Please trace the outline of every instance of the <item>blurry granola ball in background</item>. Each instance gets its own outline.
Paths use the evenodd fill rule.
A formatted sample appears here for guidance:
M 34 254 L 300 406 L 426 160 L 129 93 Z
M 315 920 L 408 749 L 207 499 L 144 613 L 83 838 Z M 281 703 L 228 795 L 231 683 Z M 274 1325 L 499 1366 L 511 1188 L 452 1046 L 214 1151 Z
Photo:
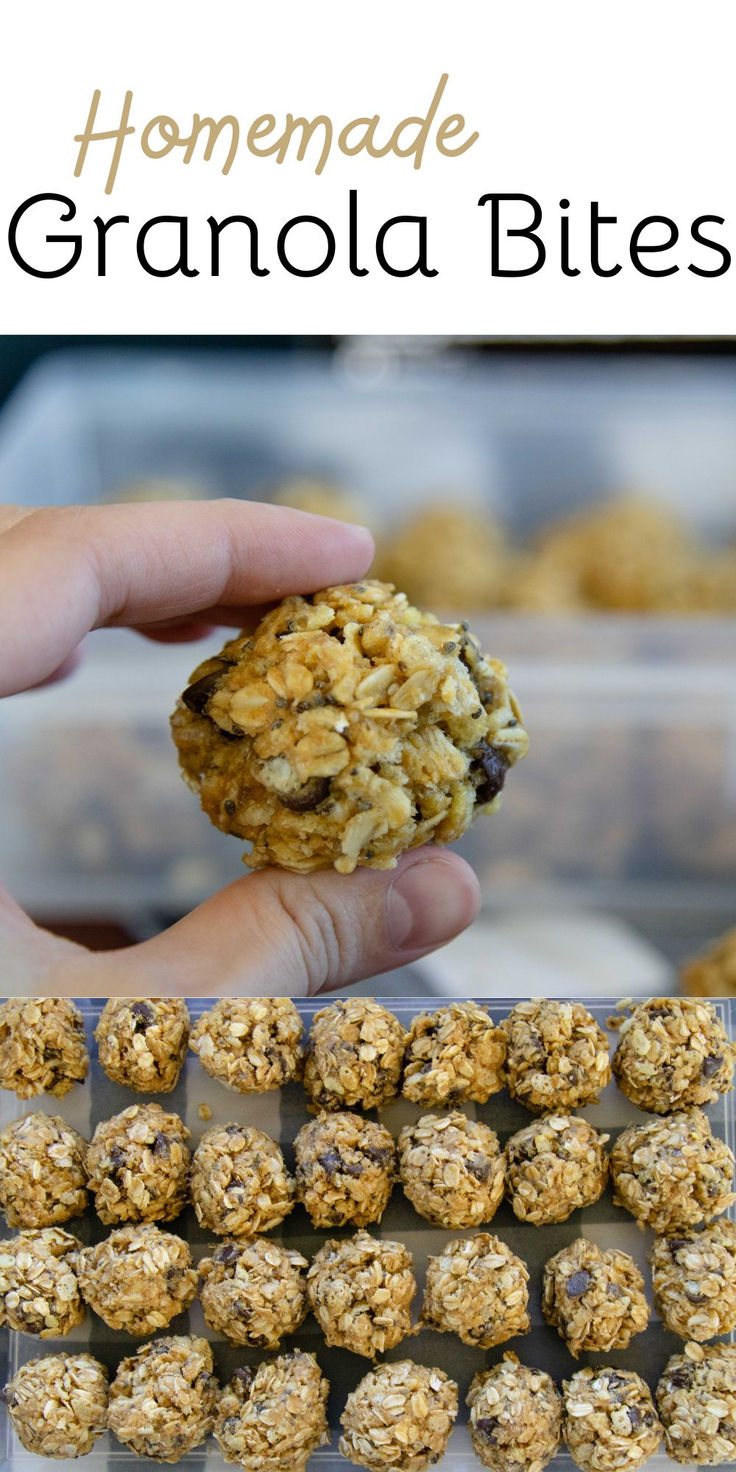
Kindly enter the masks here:
M 501 526 L 485 511 L 456 503 L 456 497 L 448 498 L 447 502 L 424 508 L 416 513 L 379 546 L 376 562 L 377 575 L 407 592 L 413 603 L 452 614 L 465 613 L 470 614 L 494 608 L 500 600 L 504 574 L 505 541 Z

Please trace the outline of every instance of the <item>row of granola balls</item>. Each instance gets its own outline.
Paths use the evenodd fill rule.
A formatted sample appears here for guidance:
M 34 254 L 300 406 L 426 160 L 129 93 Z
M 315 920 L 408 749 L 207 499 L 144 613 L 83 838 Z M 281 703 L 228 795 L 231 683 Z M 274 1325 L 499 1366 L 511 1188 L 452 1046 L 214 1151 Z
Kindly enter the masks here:
M 611 1062 L 605 1033 L 582 1003 L 538 999 L 520 1002 L 497 1027 L 484 1006 L 460 1001 L 416 1017 L 408 1032 L 388 1009 L 365 997 L 336 1002 L 316 1013 L 305 1048 L 302 1019 L 289 999 L 221 999 L 191 1027 L 184 1000 L 113 998 L 105 1005 L 95 1032 L 101 1066 L 112 1080 L 141 1093 L 169 1092 L 176 1085 L 188 1046 L 209 1074 L 240 1093 L 265 1092 L 301 1077 L 312 1109 L 379 1108 L 399 1095 L 428 1108 L 468 1101 L 484 1103 L 505 1085 L 515 1099 L 535 1113 L 576 1109 L 596 1101 L 613 1074 L 627 1097 L 640 1108 L 661 1114 L 710 1102 L 731 1087 L 736 1051 L 712 1005 L 696 997 L 653 998 L 632 1008 L 629 1016 L 618 1020 L 620 1039 Z M 82 1016 L 69 999 L 10 999 L 0 1006 L 0 1085 L 27 1099 L 43 1091 L 61 1098 L 89 1069 Z
M 213 1431 L 226 1461 L 239 1463 L 251 1472 L 303 1472 L 312 1452 L 329 1441 L 326 1408 L 329 1386 L 314 1355 L 297 1350 L 251 1368 L 238 1368 L 227 1387 L 219 1389 L 210 1345 L 203 1338 L 181 1336 L 155 1340 L 121 1362 L 109 1388 L 106 1368 L 90 1355 L 53 1355 L 26 1363 L 4 1391 L 9 1416 L 23 1445 L 34 1454 L 59 1457 L 84 1455 L 108 1426 L 120 1442 L 138 1455 L 173 1463 L 202 1444 Z M 467 1397 L 472 1445 L 481 1463 L 497 1472 L 540 1472 L 564 1442 L 581 1472 L 608 1472 L 623 1466 L 634 1472 L 656 1451 L 664 1435 L 668 1455 L 683 1464 L 717 1465 L 736 1460 L 736 1345 L 690 1345 L 669 1360 L 658 1383 L 655 1403 L 646 1382 L 633 1371 L 605 1367 L 580 1369 L 558 1389 L 547 1372 L 522 1365 L 512 1353 L 474 1377 Z M 406 1360 L 374 1366 L 349 1395 L 342 1414 L 339 1450 L 351 1463 L 375 1471 L 422 1472 L 442 1459 L 458 1412 L 459 1386 L 441 1370 Z

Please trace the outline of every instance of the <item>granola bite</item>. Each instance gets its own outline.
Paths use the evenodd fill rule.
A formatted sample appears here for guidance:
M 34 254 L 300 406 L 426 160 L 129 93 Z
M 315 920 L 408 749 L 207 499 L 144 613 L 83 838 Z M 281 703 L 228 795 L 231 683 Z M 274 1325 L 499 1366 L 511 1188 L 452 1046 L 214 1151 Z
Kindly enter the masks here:
M 168 1093 L 176 1087 L 186 1053 L 190 1026 L 189 1014 L 185 1002 L 177 998 L 111 998 L 104 1006 L 95 1033 L 101 1067 L 112 1081 L 136 1092 L 149 1093 Z
M 552 1379 L 547 1373 L 521 1364 L 513 1352 L 507 1351 L 499 1363 L 474 1375 L 466 1401 L 470 1411 L 469 1425 L 473 1449 L 480 1462 L 495 1472 L 540 1472 L 556 1454 L 560 1446 L 562 1411 L 561 1399 Z
M 644 1290 L 644 1280 L 630 1255 L 615 1249 L 603 1251 L 594 1243 L 582 1237 L 566 1246 L 546 1262 L 543 1276 L 542 1309 L 545 1320 L 557 1330 L 575 1359 L 582 1350 L 598 1353 L 627 1348 L 633 1336 L 646 1328 L 649 1320 L 649 1309 Z
M 566 1114 L 551 1114 L 542 1116 L 512 1136 L 506 1144 L 506 1193 L 516 1217 L 537 1226 L 564 1221 L 576 1210 L 591 1205 L 601 1197 L 608 1178 L 608 1157 L 605 1147 L 610 1137 L 600 1133 L 584 1119 Z
M 366 1110 L 380 1108 L 398 1095 L 406 1035 L 403 1026 L 389 1010 L 369 998 L 355 997 L 331 1004 L 315 1014 L 305 1052 L 303 1082 L 312 1109 L 336 1111 L 358 1107 Z
M 612 1060 L 613 1072 L 621 1089 L 638 1108 L 660 1114 L 694 1105 L 705 1105 L 730 1089 L 736 1058 L 736 1051 L 712 1005 L 704 1001 L 683 997 L 653 998 L 636 1006 L 621 1026 L 619 1043 Z
M 446 612 L 485 611 L 497 606 L 504 580 L 506 547 L 502 529 L 487 513 L 472 506 L 458 504 L 454 494 L 447 502 L 423 507 L 392 535 L 389 545 L 379 550 L 379 565 L 387 580 L 407 589 L 410 598 L 420 604 L 439 607 Z
M 690 995 L 715 997 L 736 996 L 736 927 L 719 937 L 707 951 L 686 963 L 681 972 L 682 989 Z
M 736 1460 L 736 1344 L 721 1343 L 714 1345 L 687 1343 L 682 1354 L 675 1355 L 668 1361 L 656 1391 L 658 1408 L 663 1423 L 667 1454 L 679 1463 L 706 1465 L 722 1465 Z
M 250 1472 L 303 1472 L 313 1451 L 330 1442 L 325 1409 L 329 1387 L 313 1354 L 296 1350 L 253 1368 L 241 1367 L 236 1370 L 229 1385 L 220 1395 L 214 1432 L 226 1462 L 238 1462 Z
M 613 1472 L 614 1468 L 635 1469 L 643 1465 L 659 1446 L 663 1429 L 658 1418 L 649 1389 L 644 1380 L 633 1371 L 607 1368 L 585 1368 L 575 1372 L 569 1381 L 563 1382 L 563 1436 L 573 1461 L 585 1472 Z
M 676 1235 L 655 1238 L 649 1251 L 655 1305 L 666 1327 L 684 1339 L 702 1341 L 736 1330 L 736 1221 L 721 1218 L 700 1231 L 681 1232 Z
M 110 1387 L 108 1424 L 118 1440 L 138 1455 L 173 1464 L 203 1443 L 213 1428 L 218 1391 L 211 1347 L 204 1338 L 192 1335 L 157 1339 L 139 1349 L 136 1354 L 122 1360 Z
M 189 1045 L 209 1074 L 230 1088 L 242 1093 L 265 1092 L 277 1089 L 297 1076 L 301 1065 L 303 1023 L 292 1000 L 285 998 L 242 998 L 220 1000 L 199 1018 L 192 1031 Z
M 81 1245 L 77 1238 L 60 1228 L 51 1227 L 43 1229 L 22 1231 L 16 1238 L 0 1242 L 0 1325 L 8 1324 L 11 1329 L 42 1338 L 63 1337 L 84 1320 L 85 1310 L 78 1284 L 78 1255 Z
M 84 1212 L 87 1205 L 87 1142 L 60 1117 L 33 1112 L 11 1122 L 0 1133 L 0 1206 L 10 1227 L 38 1228 L 60 1224 Z
M 187 1202 L 190 1152 L 186 1143 L 190 1133 L 177 1114 L 165 1112 L 156 1102 L 133 1105 L 97 1126 L 88 1150 L 87 1161 L 90 1191 L 95 1195 L 95 1209 L 102 1222 L 109 1225 L 121 1222 L 169 1221 L 178 1216 Z
M 411 1332 L 411 1305 L 417 1289 L 411 1254 L 401 1242 L 377 1239 L 361 1230 L 353 1237 L 344 1241 L 328 1240 L 317 1253 L 306 1276 L 309 1303 L 329 1345 L 345 1349 L 372 1359 L 394 1347 Z
M 517 1004 L 501 1025 L 507 1036 L 507 1085 L 512 1097 L 536 1114 L 552 1110 L 569 1111 L 598 1101 L 599 1094 L 611 1079 L 607 1037 L 583 1003 L 540 999 L 531 999 Z
M 30 1360 L 19 1368 L 2 1393 L 11 1424 L 25 1450 L 36 1456 L 60 1459 L 81 1457 L 92 1451 L 95 1442 L 105 1431 L 107 1422 L 108 1376 L 106 1368 L 90 1355 L 83 1353 L 78 1355 L 58 1354 Z
M 424 1106 L 439 1106 L 465 1101 L 484 1103 L 503 1087 L 506 1052 L 506 1034 L 494 1025 L 486 1009 L 472 1002 L 453 1002 L 443 1007 L 433 1014 L 422 1014 L 414 1019 L 407 1039 L 404 1080 L 402 1092 L 405 1097 Z
M 465 625 L 443 624 L 416 609 L 389 585 L 368 580 L 303 597 L 289 597 L 264 617 L 253 635 L 242 634 L 196 668 L 171 720 L 184 777 L 215 826 L 253 844 L 244 861 L 253 869 L 273 864 L 299 873 L 329 868 L 348 874 L 359 865 L 390 869 L 404 850 L 430 842 L 448 844 L 463 835 L 476 813 L 495 809 L 509 768 L 526 752 L 528 739 L 502 663 L 485 656 Z
M 78 1007 L 69 999 L 36 997 L 31 999 L 13 998 L 0 1004 L 0 1088 L 15 1092 L 19 1099 L 28 1099 L 44 1092 L 60 1099 L 86 1077 L 89 1067 L 83 1019 Z
M 723 1139 L 713 1136 L 708 1118 L 697 1107 L 625 1129 L 614 1143 L 610 1160 L 615 1202 L 629 1211 L 641 1226 L 650 1226 L 656 1233 L 665 1234 L 710 1221 L 725 1211 L 736 1198 L 736 1193 L 731 1189 L 734 1170 L 734 1157 Z
M 428 1259 L 425 1291 L 420 1320 L 422 1327 L 456 1333 L 465 1344 L 484 1349 L 489 1349 L 529 1330 L 528 1299 L 528 1271 L 525 1264 L 498 1238 L 486 1232 L 448 1243 L 440 1255 Z
M 235 1344 L 270 1350 L 276 1349 L 284 1336 L 294 1333 L 307 1314 L 306 1272 L 309 1262 L 297 1252 L 288 1250 L 268 1239 L 258 1237 L 249 1242 L 229 1241 L 217 1247 L 211 1255 L 200 1260 L 198 1269 L 201 1280 L 200 1297 L 205 1320 L 209 1327 Z
M 401 1131 L 398 1143 L 400 1176 L 404 1192 L 418 1213 L 432 1224 L 450 1229 L 477 1226 L 492 1219 L 504 1193 L 504 1157 L 495 1132 L 482 1122 L 470 1120 L 459 1111 L 444 1115 L 426 1115 Z
M 380 1220 L 389 1201 L 395 1177 L 396 1154 L 393 1137 L 383 1125 L 348 1112 L 322 1114 L 302 1127 L 295 1140 L 297 1194 L 315 1227 L 336 1227 L 350 1224 L 361 1227 Z
M 344 1457 L 371 1472 L 381 1472 L 388 1467 L 402 1472 L 422 1472 L 439 1461 L 446 1449 L 458 1408 L 458 1386 L 442 1371 L 405 1360 L 380 1364 L 367 1373 L 348 1398 L 341 1419 L 342 1433 L 338 1448 Z
M 134 1336 L 147 1335 L 167 1327 L 172 1318 L 186 1310 L 196 1294 L 198 1281 L 188 1243 L 150 1223 L 124 1226 L 96 1245 L 82 1249 L 79 1254 L 77 1269 L 80 1288 L 87 1303 L 110 1328 L 124 1330 Z
M 191 1177 L 191 1197 L 199 1223 L 219 1236 L 252 1238 L 278 1226 L 293 1209 L 295 1188 L 294 1178 L 288 1174 L 283 1155 L 277 1143 L 266 1134 L 253 1126 L 233 1124 L 215 1126 L 205 1132 L 194 1154 Z

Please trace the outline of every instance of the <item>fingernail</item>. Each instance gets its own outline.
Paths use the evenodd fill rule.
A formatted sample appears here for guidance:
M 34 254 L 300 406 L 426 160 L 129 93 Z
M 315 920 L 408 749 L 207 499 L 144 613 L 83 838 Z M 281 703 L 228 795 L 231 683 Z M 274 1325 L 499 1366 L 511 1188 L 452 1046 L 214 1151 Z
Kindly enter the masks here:
M 440 945 L 457 934 L 471 922 L 477 910 L 477 891 L 473 885 L 468 870 L 438 856 L 417 860 L 394 880 L 387 894 L 387 932 L 390 944 L 397 950 L 421 950 Z

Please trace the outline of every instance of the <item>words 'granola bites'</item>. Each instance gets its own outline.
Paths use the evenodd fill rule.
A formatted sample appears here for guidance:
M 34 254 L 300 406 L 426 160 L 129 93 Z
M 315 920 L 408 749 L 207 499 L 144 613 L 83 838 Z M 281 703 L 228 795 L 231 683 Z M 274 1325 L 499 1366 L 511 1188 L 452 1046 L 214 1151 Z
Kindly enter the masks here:
M 424 1106 L 439 1106 L 466 1101 L 484 1103 L 503 1087 L 506 1052 L 505 1033 L 493 1023 L 486 1008 L 472 1002 L 454 1002 L 431 1014 L 422 1014 L 414 1019 L 407 1039 L 404 1080 L 402 1090 L 405 1097 Z
M 396 1017 L 386 1008 L 369 998 L 354 997 L 328 1005 L 315 1014 L 305 1052 L 303 1082 L 311 1108 L 334 1111 L 359 1107 L 367 1110 L 381 1107 L 398 1095 L 404 1055 L 406 1031 Z
M 295 1181 L 287 1171 L 283 1155 L 277 1143 L 266 1134 L 253 1126 L 232 1123 L 214 1127 L 205 1132 L 194 1154 L 191 1177 L 191 1195 L 197 1218 L 201 1225 L 218 1235 L 251 1238 L 277 1227 L 293 1209 L 295 1195 Z
M 165 1093 L 175 1089 L 186 1053 L 190 1026 L 189 1013 L 185 1002 L 180 999 L 112 998 L 105 1004 L 95 1031 L 100 1064 L 110 1080 L 136 1092 Z
M 188 1244 L 172 1233 L 163 1231 L 152 1223 L 124 1226 L 96 1245 L 81 1250 L 78 1259 L 78 1279 L 84 1298 L 89 1305 L 109 1327 L 137 1336 L 147 1335 L 166 1327 L 174 1316 L 185 1311 L 196 1295 L 198 1280 Z
M 730 1088 L 736 1059 L 736 1051 L 712 1005 L 704 1001 L 683 997 L 652 998 L 638 1005 L 621 1025 L 619 1042 L 612 1061 L 613 1072 L 621 1089 L 633 1103 L 643 1110 L 662 1114 L 694 1105 L 701 1106 L 713 1101 Z
M 736 1461 L 736 1344 L 702 1345 L 694 1342 L 686 1344 L 683 1353 L 673 1356 L 668 1362 L 657 1386 L 657 1402 L 665 1433 L 665 1444 L 669 1456 L 679 1463 L 703 1465 L 721 1465 Z
M 167 1463 L 175 1463 L 204 1442 L 213 1428 L 218 1391 L 211 1347 L 204 1338 L 193 1336 L 174 1336 L 154 1340 L 120 1363 L 110 1388 L 108 1424 L 115 1437 L 136 1454 Z
M 290 597 L 265 616 L 253 635 L 238 637 L 198 667 L 171 720 L 183 773 L 214 825 L 253 844 L 245 860 L 252 868 L 272 865 L 303 872 L 332 867 L 349 874 L 359 865 L 389 869 L 404 850 L 430 842 L 449 844 L 464 833 L 477 812 L 495 808 L 508 770 L 526 752 L 528 739 L 502 663 L 485 656 L 465 625 L 443 625 L 385 584 L 370 581 L 331 588 L 306 598 Z
M 396 1152 L 393 1137 L 383 1125 L 349 1112 L 324 1114 L 302 1127 L 295 1140 L 297 1194 L 315 1227 L 336 1227 L 351 1224 L 359 1228 L 380 1220 L 390 1199 L 396 1172 Z
M 636 1469 L 643 1465 L 658 1447 L 662 1436 L 662 1428 L 648 1387 L 642 1378 L 633 1371 L 608 1368 L 583 1368 L 563 1383 L 563 1435 L 572 1459 L 583 1472 L 611 1472 L 617 1468 Z
M 0 1133 L 0 1206 L 10 1227 L 37 1228 L 60 1224 L 84 1212 L 87 1205 L 87 1143 L 63 1118 L 35 1112 L 10 1122 Z
M 564 1221 L 576 1210 L 593 1204 L 600 1198 L 608 1179 L 608 1156 L 605 1148 L 610 1136 L 598 1133 L 585 1119 L 563 1114 L 544 1115 L 512 1136 L 506 1144 L 506 1193 L 516 1217 L 538 1226 Z
M 400 1178 L 404 1192 L 418 1213 L 432 1224 L 450 1229 L 477 1226 L 492 1219 L 504 1193 L 504 1157 L 495 1132 L 481 1121 L 471 1120 L 458 1111 L 443 1115 L 426 1115 L 402 1130 L 398 1142 Z
M 229 1241 L 217 1247 L 211 1255 L 200 1260 L 198 1269 L 202 1283 L 200 1295 L 204 1316 L 208 1326 L 234 1343 L 261 1349 L 276 1349 L 283 1337 L 296 1331 L 307 1314 L 306 1259 L 270 1240 L 258 1237 L 249 1242 Z
M 253 1368 L 237 1368 L 230 1383 L 220 1396 L 214 1432 L 225 1461 L 239 1463 L 250 1472 L 303 1472 L 313 1451 L 329 1442 L 326 1414 L 326 1405 L 329 1387 L 313 1354 L 295 1351 Z
M 82 1014 L 73 1001 L 63 998 L 36 997 L 31 999 L 13 998 L 0 1004 L 0 1088 L 14 1091 L 19 1098 L 28 1099 L 43 1092 L 60 1099 L 87 1076 L 89 1065 Z
M 470 1431 L 474 1452 L 482 1464 L 496 1472 L 540 1472 L 557 1453 L 561 1438 L 562 1402 L 553 1381 L 547 1373 L 521 1364 L 514 1352 L 507 1351 L 499 1363 L 475 1375 L 466 1399 L 470 1412 Z
M 310 1306 L 329 1344 L 372 1358 L 393 1348 L 411 1332 L 411 1305 L 417 1290 L 411 1254 L 401 1242 L 377 1239 L 361 1230 L 355 1236 L 344 1241 L 328 1240 L 316 1254 L 308 1273 L 307 1283 Z
M 717 1217 L 736 1199 L 733 1189 L 734 1158 L 725 1141 L 713 1135 L 707 1118 L 700 1109 L 694 1108 L 625 1129 L 613 1145 L 610 1161 L 615 1203 L 626 1208 L 642 1226 L 650 1226 L 656 1233 L 671 1233 Z
M 666 1327 L 684 1339 L 703 1341 L 736 1329 L 736 1222 L 724 1217 L 698 1231 L 680 1231 L 675 1235 L 656 1237 L 651 1244 L 650 1257 L 655 1305 Z
M 49 1228 L 22 1231 L 17 1237 L 0 1242 L 0 1325 L 8 1324 L 11 1329 L 44 1338 L 65 1336 L 85 1318 L 85 1307 L 80 1294 L 78 1279 L 78 1254 L 82 1245 L 77 1238 L 60 1228 Z
M 107 1424 L 108 1374 L 106 1368 L 90 1355 L 57 1354 L 30 1360 L 17 1371 L 2 1393 L 12 1426 L 25 1450 L 36 1456 L 61 1459 L 82 1457 L 92 1451 L 95 1441 L 104 1433 Z
M 191 1033 L 190 1046 L 208 1073 L 230 1088 L 243 1093 L 265 1092 L 279 1088 L 297 1075 L 301 1065 L 303 1024 L 294 1003 L 286 998 L 242 998 L 220 1000 L 199 1018 Z
M 501 1025 L 507 1036 L 506 1083 L 513 1098 L 537 1114 L 552 1110 L 569 1111 L 597 1101 L 600 1093 L 610 1080 L 611 1072 L 606 1034 L 581 1002 L 537 999 L 519 1002 Z
M 440 1255 L 428 1258 L 425 1291 L 420 1321 L 422 1326 L 436 1330 L 456 1333 L 463 1342 L 479 1348 L 488 1349 L 529 1330 L 528 1299 L 528 1271 L 525 1264 L 498 1238 L 486 1232 L 448 1243 Z
M 458 1408 L 458 1386 L 442 1371 L 406 1360 L 390 1364 L 380 1364 L 366 1374 L 348 1398 L 341 1419 L 342 1433 L 338 1448 L 344 1457 L 371 1472 L 383 1472 L 383 1468 L 396 1468 L 403 1472 L 422 1472 L 439 1461 L 446 1449 Z
M 187 1142 L 190 1133 L 177 1114 L 164 1111 L 156 1102 L 132 1106 L 97 1125 L 88 1150 L 87 1161 L 90 1191 L 94 1194 L 97 1214 L 105 1225 L 128 1221 L 170 1221 L 179 1215 L 188 1199 L 190 1153 Z
M 579 1238 L 548 1259 L 544 1269 L 542 1307 L 545 1320 L 556 1329 L 575 1358 L 583 1351 L 600 1353 L 628 1347 L 633 1336 L 645 1329 L 649 1320 L 649 1307 L 645 1295 L 642 1275 L 630 1255 L 615 1249 L 604 1251 L 587 1239 Z

